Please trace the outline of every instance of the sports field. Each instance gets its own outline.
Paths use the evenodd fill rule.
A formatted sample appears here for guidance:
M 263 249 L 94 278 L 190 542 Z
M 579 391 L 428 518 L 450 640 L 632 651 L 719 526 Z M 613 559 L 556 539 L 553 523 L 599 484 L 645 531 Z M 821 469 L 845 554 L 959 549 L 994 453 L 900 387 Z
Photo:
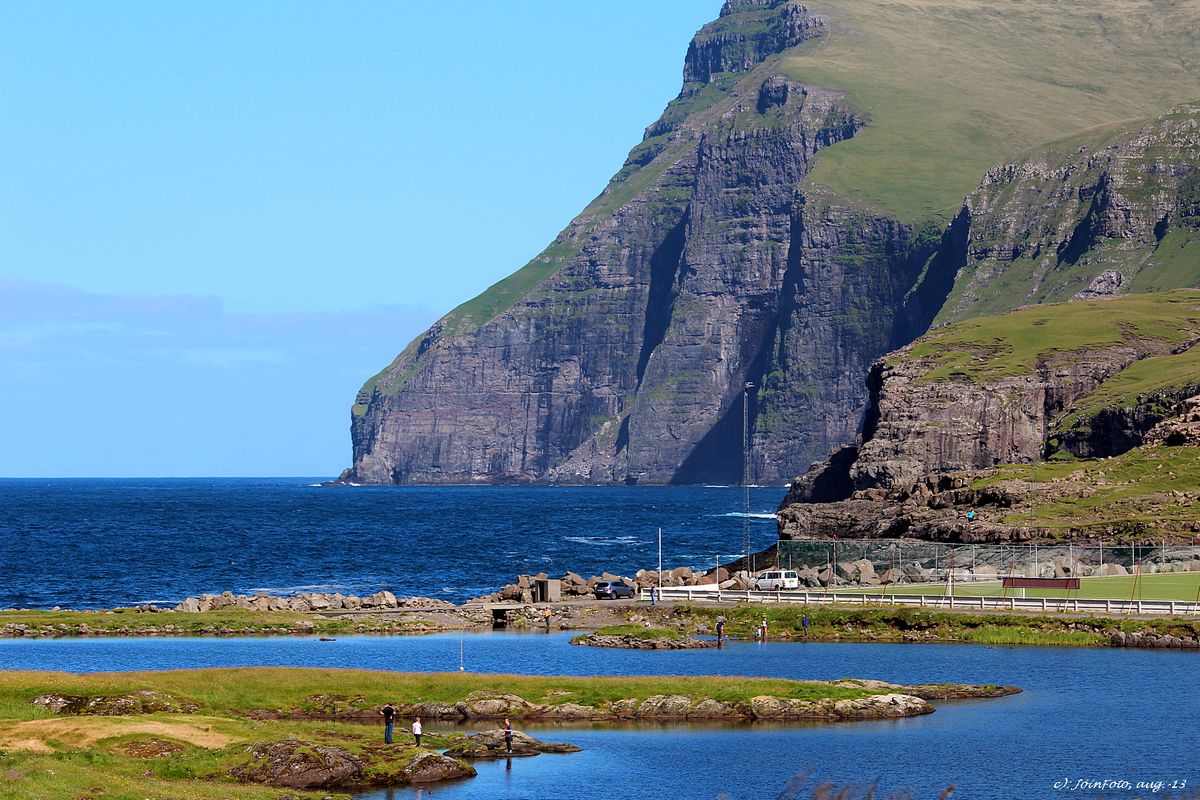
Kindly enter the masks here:
M 1080 589 L 1072 591 L 1061 589 L 1003 589 L 999 581 L 975 582 L 956 582 L 953 587 L 954 596 L 998 596 L 1041 598 L 1065 598 L 1127 600 L 1170 600 L 1194 602 L 1200 601 L 1200 572 L 1183 572 L 1135 576 L 1131 576 L 1084 577 L 1080 579 Z M 902 584 L 886 587 L 841 587 L 834 591 L 879 594 L 914 595 L 932 595 L 943 596 L 948 593 L 946 583 L 930 584 Z

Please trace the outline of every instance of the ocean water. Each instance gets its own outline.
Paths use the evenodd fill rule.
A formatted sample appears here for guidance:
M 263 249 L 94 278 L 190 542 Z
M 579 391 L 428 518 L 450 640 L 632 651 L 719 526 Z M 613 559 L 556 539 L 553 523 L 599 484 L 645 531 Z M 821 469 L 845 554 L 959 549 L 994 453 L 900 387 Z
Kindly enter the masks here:
M 172 604 L 202 592 L 293 594 L 310 590 L 365 595 L 386 588 L 400 595 L 425 595 L 457 601 L 495 590 L 519 573 L 633 571 L 657 566 L 657 528 L 663 528 L 664 565 L 707 567 L 742 550 L 742 490 L 737 487 L 439 487 L 319 487 L 316 479 L 9 479 L 0 481 L 0 607 L 95 608 L 152 602 Z M 782 487 L 752 488 L 750 528 L 756 550 L 774 543 L 777 534 L 772 514 L 785 493 Z
M 878 800 L 905 791 L 930 800 L 954 783 L 954 798 L 1180 798 L 1200 784 L 1196 723 L 1200 718 L 1200 655 L 1193 652 L 1075 648 L 1006 647 L 982 645 L 731 642 L 726 649 L 672 652 L 605 650 L 570 646 L 568 634 L 481 633 L 460 637 L 468 671 L 587 675 L 592 674 L 745 675 L 808 679 L 868 677 L 904 683 L 953 681 L 1016 684 L 1023 693 L 993 700 L 935 702 L 936 713 L 912 719 L 802 726 L 689 724 L 643 725 L 529 725 L 529 732 L 548 741 L 569 741 L 584 748 L 583 753 L 479 763 L 477 778 L 447 785 L 363 792 L 358 800 L 472 800 L 618 796 L 624 800 L 661 797 L 762 800 L 784 797 L 789 781 L 803 773 L 816 781 L 879 783 Z M 94 671 L 248 665 L 338 666 L 407 671 L 457 670 L 460 638 L 456 633 L 417 637 L 340 637 L 332 643 L 305 638 L 0 640 L 0 668 Z M 1077 779 L 1128 781 L 1132 788 L 1097 791 L 1070 788 Z M 1136 784 L 1160 782 L 1159 791 L 1136 790 Z

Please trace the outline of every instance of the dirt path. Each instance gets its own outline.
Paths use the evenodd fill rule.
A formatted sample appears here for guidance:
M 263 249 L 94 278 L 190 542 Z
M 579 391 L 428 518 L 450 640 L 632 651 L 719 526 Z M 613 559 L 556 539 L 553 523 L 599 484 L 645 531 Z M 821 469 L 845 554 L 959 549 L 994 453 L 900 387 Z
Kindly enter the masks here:
M 54 740 L 70 747 L 85 747 L 105 739 L 133 734 L 143 734 L 168 738 L 207 748 L 221 748 L 235 741 L 235 737 L 216 731 L 206 718 L 191 718 L 186 721 L 162 720 L 150 720 L 126 717 L 74 717 L 63 719 L 47 719 L 10 723 L 0 723 L 0 749 L 28 750 L 38 752 L 54 752 L 48 741 Z

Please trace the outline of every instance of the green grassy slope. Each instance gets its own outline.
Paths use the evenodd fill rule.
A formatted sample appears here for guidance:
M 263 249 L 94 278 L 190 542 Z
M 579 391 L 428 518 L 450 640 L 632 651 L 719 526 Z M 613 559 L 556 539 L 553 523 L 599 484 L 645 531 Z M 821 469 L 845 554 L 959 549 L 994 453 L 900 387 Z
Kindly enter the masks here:
M 810 180 L 841 197 L 884 209 L 907 221 L 952 213 L 989 168 L 1026 150 L 1088 128 L 1159 115 L 1180 102 L 1200 97 L 1200 0 L 1107 0 L 1102 6 L 1088 0 L 1029 0 L 998 3 L 987 0 L 911 0 L 881 3 L 874 0 L 814 0 L 810 5 L 830 21 L 831 35 L 814 47 L 802 47 L 785 61 L 785 71 L 799 81 L 848 90 L 850 100 L 871 117 L 873 123 L 851 140 L 824 151 Z
M 930 380 L 967 377 L 979 381 L 1033 372 L 1039 360 L 1055 355 L 1062 357 L 1076 351 L 1114 345 L 1130 339 L 1155 340 L 1171 345 L 1180 345 L 1200 335 L 1200 290 L 1181 290 L 1163 293 L 1131 295 L 1114 299 L 1035 306 L 1000 315 L 973 319 L 937 329 L 921 338 L 908 351 L 899 351 L 888 358 L 896 361 L 932 358 L 932 367 L 923 378 Z M 1133 372 L 1117 391 L 1134 394 L 1167 378 L 1167 373 L 1146 365 Z M 1183 380 L 1190 374 L 1188 366 L 1198 362 L 1190 355 L 1173 363 L 1170 380 Z
M 1009 465 L 997 467 L 993 476 L 976 484 L 980 486 L 1003 481 L 1034 482 L 1036 489 L 1036 513 L 1027 502 L 1004 511 L 1002 521 L 1019 527 L 1028 524 L 1035 514 L 1038 532 L 1050 538 L 1071 538 L 1071 532 L 1087 528 L 1114 544 L 1130 541 L 1158 540 L 1159 536 L 1169 536 L 1178 544 L 1181 530 L 1185 541 L 1192 538 L 1192 526 L 1200 521 L 1200 503 L 1193 494 L 1200 485 L 1200 446 L 1136 447 L 1118 456 L 1103 459 L 1080 461 L 1059 460 L 1040 463 L 1034 469 L 1027 465 Z

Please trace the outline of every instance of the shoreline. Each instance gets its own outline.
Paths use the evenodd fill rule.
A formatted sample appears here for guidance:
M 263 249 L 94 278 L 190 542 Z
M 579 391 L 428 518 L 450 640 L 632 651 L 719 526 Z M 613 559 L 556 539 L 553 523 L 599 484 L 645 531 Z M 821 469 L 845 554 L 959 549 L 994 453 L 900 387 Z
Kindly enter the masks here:
M 636 601 L 569 600 L 555 603 L 517 606 L 504 610 L 504 631 L 594 632 L 620 625 L 664 629 L 683 637 L 715 635 L 717 617 L 726 618 L 725 638 L 750 641 L 763 618 L 768 619 L 769 641 L 989 644 L 993 645 L 1173 648 L 1200 652 L 1200 619 L 1193 617 L 1150 617 L 965 610 L 928 610 L 901 607 L 817 606 L 667 602 L 651 605 Z M 0 641 L 18 639 L 157 637 L 202 637 L 225 638 L 282 636 L 331 638 L 354 635 L 420 635 L 461 631 L 482 632 L 494 630 L 491 608 L 479 604 L 455 607 L 298 612 L 221 609 L 197 613 L 151 612 L 128 609 L 85 611 L 0 611 Z M 547 608 L 552 612 L 548 628 L 542 615 Z

